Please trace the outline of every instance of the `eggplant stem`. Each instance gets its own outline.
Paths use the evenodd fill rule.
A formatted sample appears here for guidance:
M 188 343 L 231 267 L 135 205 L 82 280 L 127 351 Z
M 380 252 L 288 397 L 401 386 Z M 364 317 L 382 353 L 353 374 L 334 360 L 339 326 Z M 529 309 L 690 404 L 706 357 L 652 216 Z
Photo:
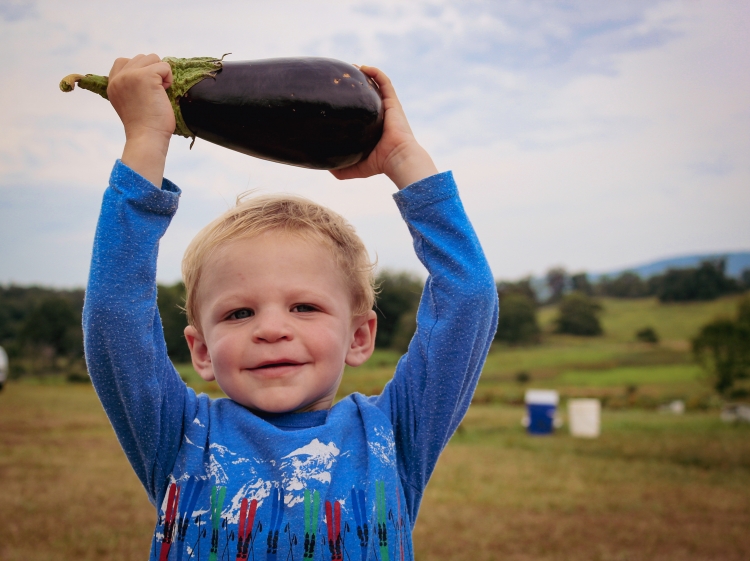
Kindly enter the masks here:
M 219 59 L 212 57 L 180 58 L 166 57 L 162 60 L 170 64 L 173 76 L 173 82 L 166 92 L 175 114 L 176 126 L 173 134 L 195 139 L 194 133 L 190 130 L 185 122 L 180 109 L 179 101 L 192 86 L 209 76 L 215 79 L 216 75 L 222 68 L 222 59 L 232 53 L 226 53 Z M 74 91 L 76 84 L 81 88 L 98 94 L 107 100 L 108 77 L 89 74 L 70 74 L 60 82 L 59 87 L 64 92 Z
M 62 92 L 69 92 L 74 90 L 76 84 L 85 76 L 80 74 L 70 74 L 61 80 L 59 86 Z
M 59 85 L 62 92 L 69 92 L 75 89 L 76 83 L 81 88 L 98 94 L 107 99 L 107 95 L 108 77 L 89 74 L 84 75 L 78 74 L 71 74 L 62 79 Z

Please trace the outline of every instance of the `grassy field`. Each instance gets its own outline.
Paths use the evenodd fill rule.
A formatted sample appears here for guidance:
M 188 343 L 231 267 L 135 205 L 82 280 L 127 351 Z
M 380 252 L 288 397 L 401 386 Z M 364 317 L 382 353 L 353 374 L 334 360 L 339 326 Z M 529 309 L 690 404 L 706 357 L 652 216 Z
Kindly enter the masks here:
M 655 301 L 604 301 L 606 337 L 581 339 L 547 335 L 541 346 L 526 348 L 495 348 L 490 355 L 472 408 L 442 457 L 426 493 L 415 531 L 415 549 L 418 560 L 641 560 L 750 560 L 750 426 L 727 425 L 718 419 L 719 399 L 712 395 L 703 373 L 690 362 L 687 341 L 706 320 L 733 312 L 736 298 L 686 307 L 658 305 Z M 52 379 L 10 383 L 0 397 L 0 560 L 146 560 L 155 515 L 117 443 L 91 387 Z M 523 390 L 529 387 L 557 388 L 563 396 L 597 395 L 604 399 L 602 436 L 595 440 L 573 439 L 564 429 L 551 437 L 531 438 L 521 428 Z M 341 392 L 377 392 L 392 373 L 397 355 L 379 351 L 366 366 L 347 372 Z M 664 341 L 657 346 L 634 343 L 633 333 L 646 325 L 653 325 Z M 689 412 L 679 416 L 657 412 L 657 404 L 676 398 L 686 399 Z M 219 395 L 217 386 L 200 381 L 188 365 L 180 365 L 180 372 L 195 389 Z M 523 386 L 514 379 L 519 371 L 527 372 L 532 380 Z M 542 310 L 541 319 L 548 326 L 554 311 Z

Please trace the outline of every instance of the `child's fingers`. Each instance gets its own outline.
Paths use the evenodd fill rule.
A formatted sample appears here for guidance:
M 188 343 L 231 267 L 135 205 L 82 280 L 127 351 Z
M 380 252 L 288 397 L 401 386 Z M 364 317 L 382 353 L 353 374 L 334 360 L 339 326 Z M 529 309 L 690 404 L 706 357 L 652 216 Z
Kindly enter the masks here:
M 154 64 L 150 67 L 155 71 L 161 76 L 162 80 L 162 84 L 165 89 L 169 88 L 173 81 L 173 77 L 171 67 L 168 62 L 159 62 Z
M 170 87 L 173 81 L 173 77 L 171 67 L 167 62 L 163 62 L 157 54 L 152 53 L 148 55 L 139 54 L 130 59 L 124 58 L 120 58 L 116 60 L 110 73 L 110 79 L 116 74 L 123 70 L 138 70 L 146 68 L 150 71 L 156 72 L 162 78 L 162 86 L 166 89 Z
M 122 70 L 125 66 L 131 59 L 125 58 L 119 58 L 115 60 L 108 76 L 111 79 Z
M 381 94 L 384 100 L 388 100 L 393 101 L 400 106 L 400 104 L 394 87 L 389 77 L 381 70 L 375 67 L 363 65 L 359 68 L 363 73 L 372 78 L 376 82 L 380 89 Z
M 145 55 L 141 54 L 137 55 L 131 59 L 128 64 L 128 67 L 133 68 L 140 68 L 148 66 L 156 63 L 161 62 L 161 58 L 157 54 L 151 53 L 153 54 Z

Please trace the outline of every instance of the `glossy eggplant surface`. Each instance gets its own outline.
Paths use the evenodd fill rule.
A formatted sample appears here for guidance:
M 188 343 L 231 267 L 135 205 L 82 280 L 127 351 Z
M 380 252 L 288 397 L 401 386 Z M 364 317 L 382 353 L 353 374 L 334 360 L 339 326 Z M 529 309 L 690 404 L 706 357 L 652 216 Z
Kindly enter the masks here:
M 367 157 L 379 140 L 382 133 L 384 111 L 377 85 L 354 66 L 337 60 L 322 58 L 279 58 L 253 61 L 224 62 L 214 78 L 208 77 L 195 85 L 178 101 L 185 123 L 196 136 L 216 144 L 259 158 L 314 169 L 334 169 L 349 166 Z

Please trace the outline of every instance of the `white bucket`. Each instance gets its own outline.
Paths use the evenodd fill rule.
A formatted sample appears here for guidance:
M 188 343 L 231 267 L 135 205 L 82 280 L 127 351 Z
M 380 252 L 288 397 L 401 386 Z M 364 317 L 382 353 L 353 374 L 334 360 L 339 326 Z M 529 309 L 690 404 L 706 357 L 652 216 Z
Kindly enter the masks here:
M 570 399 L 568 402 L 568 412 L 570 431 L 574 437 L 595 438 L 600 435 L 601 402 L 597 399 Z

